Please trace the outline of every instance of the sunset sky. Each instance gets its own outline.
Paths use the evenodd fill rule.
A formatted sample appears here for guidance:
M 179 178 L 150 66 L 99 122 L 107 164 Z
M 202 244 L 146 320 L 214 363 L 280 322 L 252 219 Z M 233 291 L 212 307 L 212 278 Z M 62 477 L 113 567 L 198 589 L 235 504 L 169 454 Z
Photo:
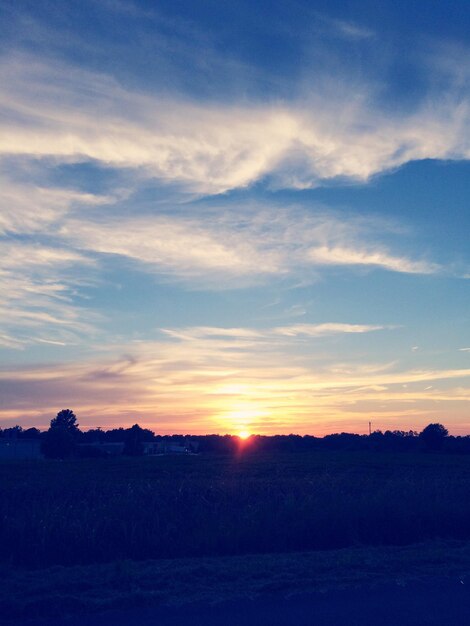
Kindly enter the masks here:
M 453 434 L 470 434 L 470 3 L 466 0 L 363 0 L 359 1 L 193 0 L 1 0 L 0 15 L 0 425 L 46 426 L 60 408 L 74 409 L 81 428 L 127 426 L 136 422 L 159 433 L 291 433 L 367 432 L 369 420 L 374 428 L 418 430 L 430 422 L 443 422 Z

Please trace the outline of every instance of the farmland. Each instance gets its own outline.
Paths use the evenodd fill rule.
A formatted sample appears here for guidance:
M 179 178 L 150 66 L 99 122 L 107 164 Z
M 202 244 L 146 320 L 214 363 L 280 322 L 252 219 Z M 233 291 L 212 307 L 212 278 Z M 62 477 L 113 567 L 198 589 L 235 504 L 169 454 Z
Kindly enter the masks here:
M 431 540 L 470 540 L 470 457 L 457 455 L 356 452 L 318 452 L 312 453 L 176 456 L 144 458 L 90 459 L 63 461 L 7 462 L 0 465 L 0 561 L 6 566 L 41 568 L 59 565 L 73 566 L 129 560 L 165 559 L 324 550 L 359 546 L 402 545 Z

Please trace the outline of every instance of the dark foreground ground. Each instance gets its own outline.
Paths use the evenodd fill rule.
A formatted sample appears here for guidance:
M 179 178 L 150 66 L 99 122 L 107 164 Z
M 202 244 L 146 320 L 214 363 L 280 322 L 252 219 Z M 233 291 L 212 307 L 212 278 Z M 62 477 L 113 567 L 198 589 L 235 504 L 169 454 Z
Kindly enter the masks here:
M 368 624 L 409 624 L 470 625 L 470 609 L 467 589 L 470 579 L 470 456 L 427 454 L 385 454 L 344 452 L 338 453 L 182 457 L 98 459 L 52 462 L 0 463 L 0 621 L 7 624 L 39 626 L 95 626 L 213 624 L 236 625 Z
M 142 562 L 124 562 L 82 567 L 56 567 L 45 570 L 23 570 L 8 574 L 5 570 L 0 581 L 0 613 L 3 623 L 18 626 L 180 626 L 189 623 L 195 626 L 234 625 L 302 626 L 307 625 L 411 625 L 468 626 L 470 622 L 470 542 L 434 542 L 405 547 L 361 548 L 278 555 L 249 555 L 240 557 L 180 559 Z
M 97 615 L 69 618 L 22 622 L 21 626 L 100 626 L 180 626 L 187 623 L 196 626 L 260 626 L 362 626 L 366 625 L 397 626 L 467 626 L 470 622 L 470 587 L 459 580 L 435 580 L 422 583 L 410 583 L 405 585 L 389 584 L 373 588 L 367 587 L 281 597 L 277 595 L 220 603 L 216 605 L 198 604 L 172 608 L 166 607 L 113 611 Z
M 441 539 L 470 541 L 470 455 L 358 453 L 352 452 L 256 454 L 204 456 L 98 459 L 0 463 L 0 565 L 41 569 L 56 566 L 74 566 L 132 560 L 137 561 L 331 550 L 356 546 L 404 545 Z

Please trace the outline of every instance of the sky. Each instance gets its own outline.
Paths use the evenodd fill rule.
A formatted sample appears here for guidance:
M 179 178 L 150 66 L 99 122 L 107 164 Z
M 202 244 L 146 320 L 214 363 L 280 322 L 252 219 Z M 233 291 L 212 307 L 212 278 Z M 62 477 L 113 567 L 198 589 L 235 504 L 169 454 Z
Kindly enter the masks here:
M 73 408 L 81 428 L 128 426 L 136 422 L 159 433 L 296 433 L 367 432 L 369 420 L 373 429 L 421 430 L 429 422 L 443 422 L 452 434 L 470 434 L 470 5 L 467 0 L 302 1 L 217 0 L 1 0 L 0 21 L 0 426 L 46 427 L 60 408 Z

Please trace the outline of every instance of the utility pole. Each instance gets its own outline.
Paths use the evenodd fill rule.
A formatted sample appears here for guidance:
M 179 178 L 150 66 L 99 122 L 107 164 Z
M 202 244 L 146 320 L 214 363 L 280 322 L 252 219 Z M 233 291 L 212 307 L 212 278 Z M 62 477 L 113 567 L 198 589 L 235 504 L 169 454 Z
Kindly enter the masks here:
M 371 434 L 371 421 L 369 421 L 369 437 Z

